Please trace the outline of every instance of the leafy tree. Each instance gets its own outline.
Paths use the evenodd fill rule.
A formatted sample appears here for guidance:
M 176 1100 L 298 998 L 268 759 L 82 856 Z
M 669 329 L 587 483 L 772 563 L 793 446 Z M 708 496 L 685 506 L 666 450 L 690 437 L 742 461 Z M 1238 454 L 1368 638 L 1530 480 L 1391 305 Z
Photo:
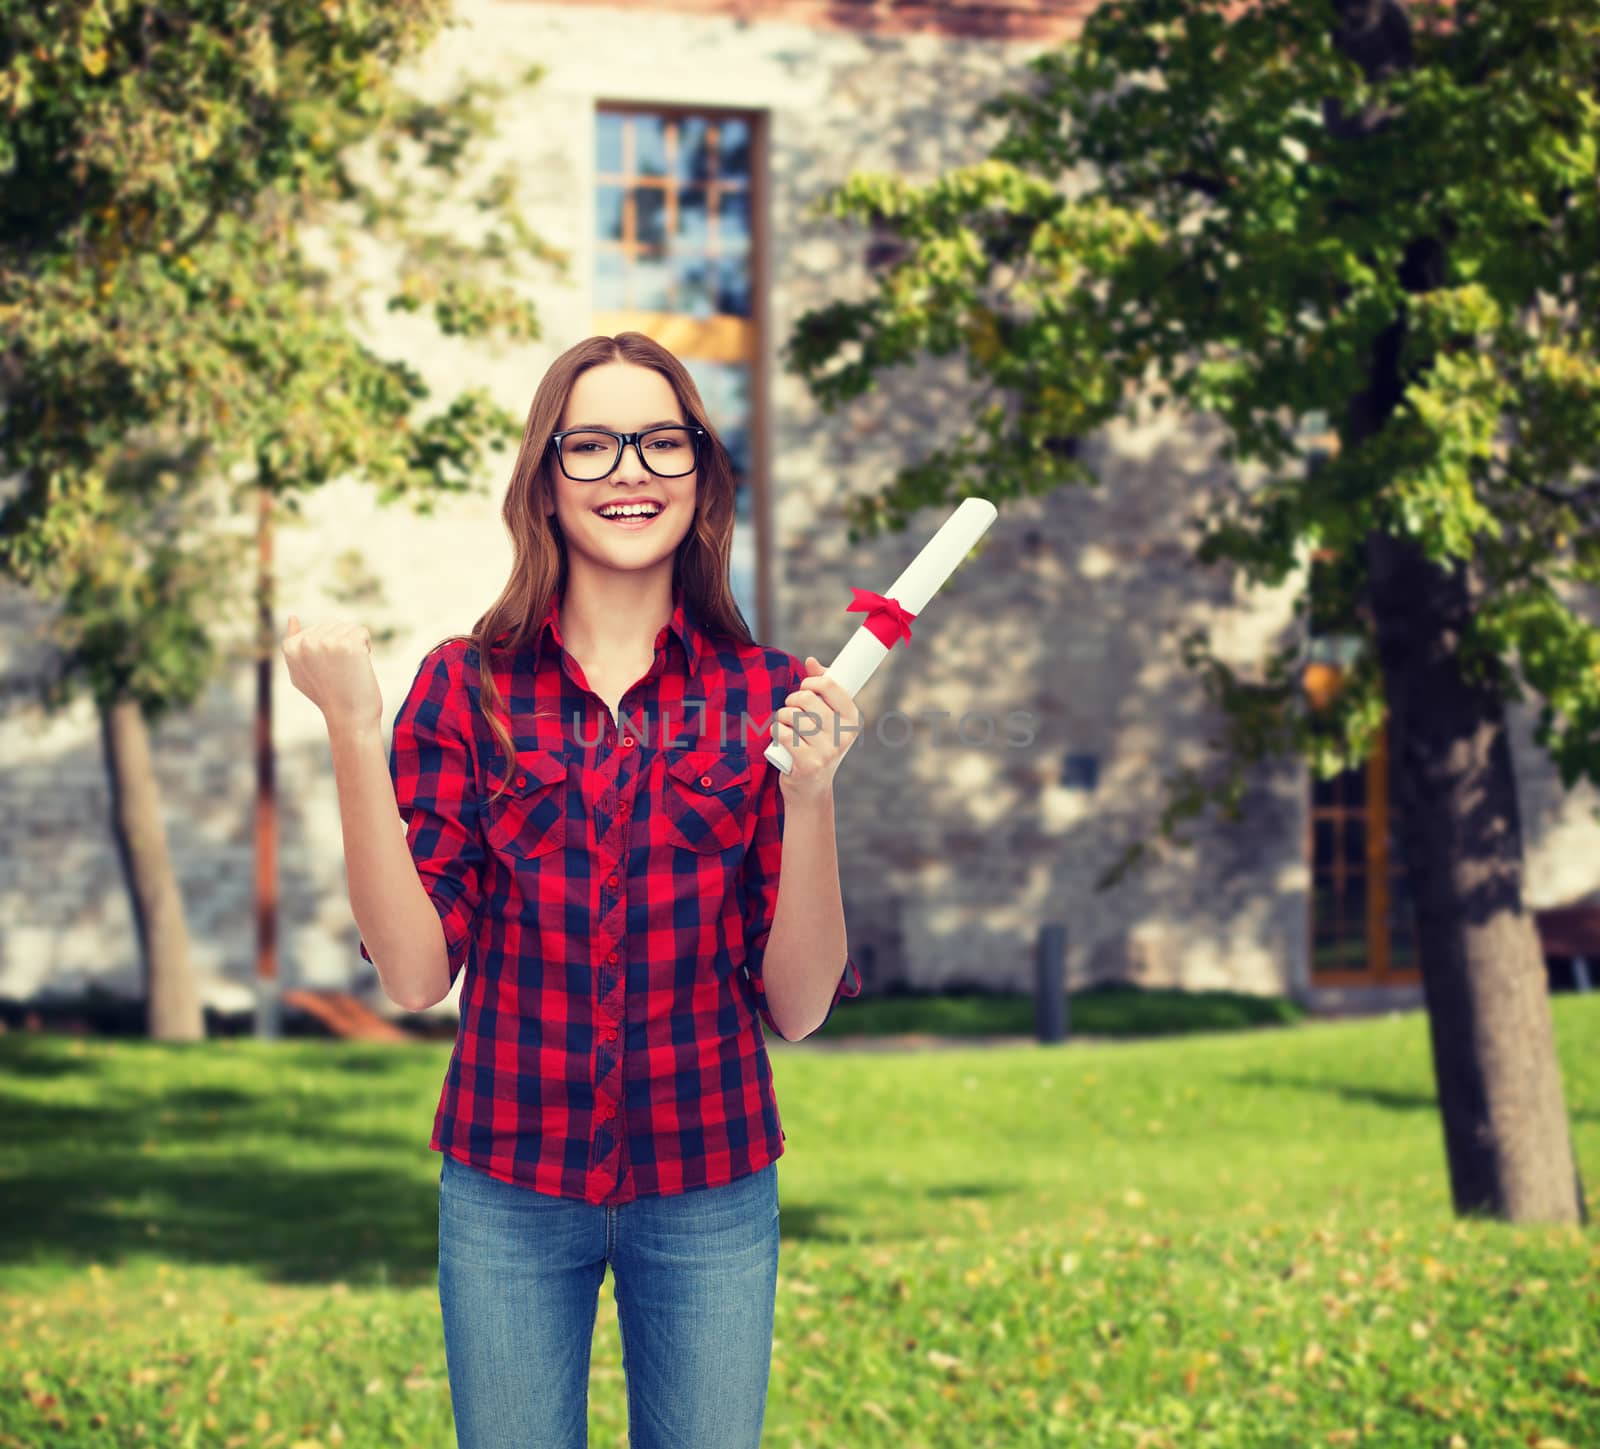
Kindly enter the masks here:
M 903 524 L 915 510 L 976 494 L 998 499 L 1094 483 L 1074 440 L 1138 405 L 1207 411 L 1226 425 L 1225 459 L 1265 465 L 1266 482 L 1210 502 L 1198 556 L 1270 586 L 1295 578 L 1313 548 L 1333 551 L 1359 620 L 1360 653 L 1335 701 L 1318 712 L 1301 689 L 1298 640 L 1245 678 L 1213 655 L 1203 630 L 1186 640 L 1185 662 L 1201 671 L 1225 725 L 1215 769 L 1174 776 L 1161 832 L 1212 804 L 1235 814 L 1252 763 L 1296 751 L 1325 774 L 1365 759 L 1386 711 L 1455 1208 L 1519 1220 L 1587 1220 L 1563 1102 L 1539 941 L 1524 899 L 1524 856 L 1505 704 L 1539 696 L 1538 738 L 1567 782 L 1600 782 L 1600 631 L 1572 600 L 1600 577 L 1600 365 L 1593 322 L 1600 297 L 1599 32 L 1593 0 L 1409 10 L 1397 0 L 1263 0 L 1229 14 L 1194 0 L 1115 0 L 1096 9 L 1077 41 L 1034 59 L 1027 85 L 982 107 L 1007 128 L 986 159 L 925 184 L 856 173 L 822 200 L 828 214 L 870 222 L 897 252 L 865 300 L 831 303 L 800 319 L 788 361 L 828 409 L 846 403 L 919 354 L 962 355 L 975 385 L 969 425 L 952 444 L 903 467 L 880 495 L 852 500 L 852 538 Z M 1317 414 L 1333 420 L 1338 448 L 1322 467 L 1306 467 L 1304 432 Z
M 415 367 L 377 353 L 363 337 L 367 246 L 399 260 L 386 308 L 427 314 L 444 335 L 537 338 L 536 311 L 508 282 L 532 259 L 565 273 L 568 259 L 533 235 L 518 209 L 512 173 L 473 174 L 500 90 L 475 83 L 434 101 L 403 90 L 397 76 L 449 21 L 445 0 L 172 0 L 0 0 L 0 475 L 10 480 L 0 512 L 0 570 L 49 603 L 60 663 L 42 701 L 51 710 L 87 690 L 101 715 L 120 849 L 139 927 L 153 1035 L 195 1037 L 203 1031 L 149 755 L 147 724 L 191 705 L 228 662 L 219 631 L 259 610 L 256 660 L 276 658 L 269 580 L 252 602 L 248 527 L 299 510 L 298 492 L 351 476 L 426 513 L 437 494 L 467 490 L 484 451 L 518 436 L 518 423 L 477 386 L 436 401 Z

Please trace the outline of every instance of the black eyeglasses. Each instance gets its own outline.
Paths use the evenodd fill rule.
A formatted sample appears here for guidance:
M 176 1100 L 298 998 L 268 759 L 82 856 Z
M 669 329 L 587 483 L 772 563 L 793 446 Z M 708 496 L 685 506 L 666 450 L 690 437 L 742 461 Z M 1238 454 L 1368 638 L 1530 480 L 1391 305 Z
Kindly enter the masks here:
M 610 475 L 621 461 L 622 449 L 632 443 L 645 467 L 657 476 L 670 477 L 682 476 L 694 470 L 698 460 L 698 442 L 707 434 L 702 427 L 688 426 L 660 426 L 633 433 L 622 433 L 596 428 L 574 429 L 553 433 L 550 439 L 563 472 L 572 481 L 597 481 Z

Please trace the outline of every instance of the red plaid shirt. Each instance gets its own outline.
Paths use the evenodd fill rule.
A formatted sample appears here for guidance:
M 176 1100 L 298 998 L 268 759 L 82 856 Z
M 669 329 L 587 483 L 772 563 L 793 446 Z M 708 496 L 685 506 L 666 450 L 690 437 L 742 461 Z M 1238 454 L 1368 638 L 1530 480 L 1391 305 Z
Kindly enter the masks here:
M 389 765 L 414 862 L 443 923 L 452 980 L 465 968 L 458 1029 L 429 1144 L 497 1178 L 545 1193 L 604 1205 L 725 1184 L 767 1166 L 786 1150 L 760 1018 L 775 1032 L 760 972 L 776 904 L 784 813 L 778 773 L 764 758 L 770 718 L 807 673 L 802 660 L 783 651 L 705 634 L 678 587 L 672 617 L 656 637 L 654 663 L 612 716 L 561 643 L 557 596 L 515 668 L 498 658 L 496 679 L 516 747 L 509 792 L 490 805 L 489 790 L 503 778 L 500 751 L 478 705 L 476 648 L 456 640 L 426 656 L 394 721 Z M 860 994 L 860 973 L 848 957 L 833 1002 Z

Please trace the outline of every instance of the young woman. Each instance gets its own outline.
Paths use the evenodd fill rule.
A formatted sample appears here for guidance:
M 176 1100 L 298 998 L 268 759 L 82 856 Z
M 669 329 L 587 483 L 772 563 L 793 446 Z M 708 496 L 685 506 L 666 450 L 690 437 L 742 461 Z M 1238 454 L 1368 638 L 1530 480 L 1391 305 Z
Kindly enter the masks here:
M 733 469 L 682 363 L 642 333 L 589 338 L 555 360 L 534 396 L 503 510 L 515 554 L 510 581 L 473 629 L 429 650 L 396 717 L 385 771 L 380 697 L 363 626 L 289 622 L 283 648 L 293 683 L 323 709 L 332 743 L 352 910 L 388 995 L 412 1010 L 440 1001 L 464 970 L 459 1025 L 429 1144 L 439 1152 L 439 1288 L 454 1419 L 461 1449 L 585 1445 L 591 1342 L 605 1265 L 613 1271 L 633 1448 L 751 1449 L 759 1443 L 769 1376 L 779 1241 L 776 1160 L 785 1149 L 761 1022 L 788 1040 L 808 1035 L 861 983 L 847 952 L 834 829 L 832 780 L 860 722 L 854 703 L 818 662 L 755 643 L 732 598 L 727 575 L 734 516 Z M 787 776 L 763 758 L 773 738 L 794 754 Z

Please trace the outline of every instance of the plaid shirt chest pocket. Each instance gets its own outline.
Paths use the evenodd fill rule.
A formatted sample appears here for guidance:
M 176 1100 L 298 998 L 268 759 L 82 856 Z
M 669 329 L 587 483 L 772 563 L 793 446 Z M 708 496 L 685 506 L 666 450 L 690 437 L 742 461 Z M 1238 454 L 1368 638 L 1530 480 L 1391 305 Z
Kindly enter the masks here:
M 518 860 L 535 859 L 557 850 L 565 843 L 566 831 L 568 761 L 562 753 L 519 750 L 508 772 L 491 771 L 482 817 L 484 835 L 495 851 Z M 509 778 L 509 787 L 497 800 L 493 798 L 502 780 Z
M 664 841 L 675 847 L 702 854 L 718 853 L 742 847 L 755 793 L 750 759 L 744 752 L 692 748 L 666 751 L 661 811 Z

